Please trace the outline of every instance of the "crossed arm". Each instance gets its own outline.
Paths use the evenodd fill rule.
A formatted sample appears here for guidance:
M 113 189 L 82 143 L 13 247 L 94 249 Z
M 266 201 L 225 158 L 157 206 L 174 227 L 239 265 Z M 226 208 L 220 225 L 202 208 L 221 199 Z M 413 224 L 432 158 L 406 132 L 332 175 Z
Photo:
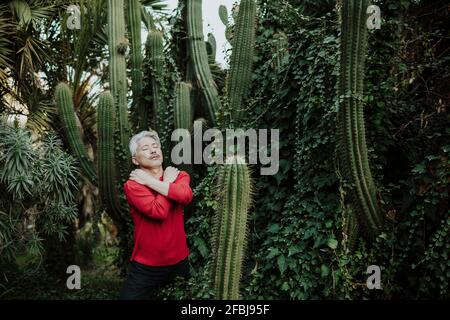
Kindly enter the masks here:
M 145 215 L 151 218 L 162 220 L 166 219 L 172 207 L 174 202 L 184 205 L 188 204 L 192 201 L 193 195 L 192 190 L 189 185 L 190 181 L 190 177 L 186 172 L 181 171 L 175 181 L 171 182 L 165 181 L 161 181 L 150 176 L 148 176 L 144 179 L 139 181 L 130 181 L 125 184 L 124 189 L 128 202 Z M 157 192 L 155 193 L 149 189 L 151 189 Z

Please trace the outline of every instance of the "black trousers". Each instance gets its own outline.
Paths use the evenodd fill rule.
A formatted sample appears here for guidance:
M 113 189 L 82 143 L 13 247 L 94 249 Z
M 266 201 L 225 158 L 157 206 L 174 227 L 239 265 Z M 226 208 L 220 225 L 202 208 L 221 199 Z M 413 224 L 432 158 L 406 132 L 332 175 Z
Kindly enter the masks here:
M 128 268 L 128 275 L 121 290 L 119 299 L 124 300 L 146 300 L 155 299 L 157 291 L 163 286 L 169 283 L 177 277 L 182 277 L 187 280 L 190 276 L 190 268 L 188 258 L 187 258 L 174 265 L 168 266 L 147 266 L 135 261 L 130 262 Z

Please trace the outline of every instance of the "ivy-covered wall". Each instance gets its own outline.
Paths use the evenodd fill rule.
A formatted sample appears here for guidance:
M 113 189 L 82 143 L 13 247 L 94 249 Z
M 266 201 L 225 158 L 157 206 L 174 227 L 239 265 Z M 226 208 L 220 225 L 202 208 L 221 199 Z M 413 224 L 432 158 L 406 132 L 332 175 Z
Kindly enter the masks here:
M 280 128 L 280 170 L 275 176 L 257 176 L 258 170 L 254 170 L 257 194 L 250 216 L 250 239 L 242 288 L 243 299 L 275 299 L 448 298 L 450 294 L 450 237 L 449 230 L 450 220 L 448 198 L 450 176 L 449 165 L 449 138 L 448 115 L 450 66 L 449 62 L 448 7 L 444 1 L 376 1 L 382 12 L 382 29 L 369 31 L 369 43 L 364 86 L 364 107 L 370 162 L 381 201 L 385 227 L 376 239 L 368 241 L 361 235 L 353 252 L 343 250 L 344 191 L 337 162 L 336 135 L 337 102 L 336 83 L 339 70 L 339 26 L 334 1 L 314 1 L 315 5 L 305 1 L 284 1 L 281 7 L 277 1 L 259 0 L 257 42 L 251 93 L 247 102 L 252 128 Z M 205 179 L 197 188 L 193 214 L 186 223 L 194 277 L 186 292 L 175 286 L 166 290 L 163 296 L 212 297 L 206 286 L 207 272 L 205 265 L 210 258 L 210 223 L 215 203 L 211 193 L 214 187 L 212 179 Z M 380 265 L 382 290 L 369 290 L 366 285 L 369 265 Z

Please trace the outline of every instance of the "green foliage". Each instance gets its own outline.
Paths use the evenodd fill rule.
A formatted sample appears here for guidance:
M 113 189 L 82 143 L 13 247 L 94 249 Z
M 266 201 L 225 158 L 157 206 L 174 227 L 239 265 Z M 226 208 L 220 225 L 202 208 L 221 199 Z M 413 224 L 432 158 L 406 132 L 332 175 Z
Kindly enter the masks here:
M 0 293 L 0 297 L 4 299 L 60 300 L 116 300 L 118 296 L 123 282 L 121 278 L 110 272 L 103 272 L 100 277 L 96 271 L 81 268 L 82 279 L 82 285 L 80 290 L 68 290 L 65 283 L 57 282 L 53 275 L 45 272 L 39 269 L 32 272 L 24 272 L 21 270 L 14 270 L 14 276 L 8 284 L 9 289 Z M 39 288 L 38 292 L 35 288 Z
M 382 10 L 385 21 L 380 33 L 370 31 L 365 88 L 366 117 L 369 160 L 372 164 L 375 180 L 382 181 L 380 189 L 388 217 L 394 212 L 397 218 L 386 223 L 386 230 L 369 242 L 361 240 L 350 253 L 344 249 L 349 242 L 343 240 L 344 217 L 339 176 L 336 165 L 336 132 L 337 108 L 336 84 L 339 71 L 339 26 L 336 12 L 326 12 L 321 16 L 303 9 L 304 5 L 285 4 L 281 7 L 273 1 L 263 1 L 256 43 L 255 69 L 249 103 L 252 107 L 249 117 L 255 119 L 252 127 L 280 128 L 280 171 L 274 176 L 262 176 L 255 180 L 260 195 L 271 195 L 255 198 L 255 207 L 250 224 L 249 263 L 243 276 L 244 298 L 255 299 L 313 299 L 334 298 L 353 299 L 446 297 L 449 292 L 441 278 L 448 269 L 443 258 L 441 263 L 420 263 L 414 271 L 411 266 L 422 260 L 434 234 L 446 233 L 445 222 L 432 217 L 439 212 L 448 212 L 448 204 L 439 200 L 417 198 L 412 191 L 421 184 L 408 169 L 422 162 L 427 155 L 436 153 L 449 137 L 445 122 L 447 115 L 439 107 L 444 102 L 424 88 L 422 83 L 409 83 L 411 77 L 419 72 L 427 80 L 440 73 L 444 78 L 448 70 L 448 61 L 437 57 L 444 47 L 434 52 L 422 48 L 431 48 L 442 36 L 443 25 L 437 19 L 426 43 L 420 45 L 418 40 L 424 33 L 415 18 L 406 18 L 427 10 L 419 5 L 411 4 L 408 12 L 395 10 Z M 367 278 L 366 269 L 371 264 L 381 265 L 383 291 L 368 290 L 365 283 Z M 281 32 L 286 34 L 282 60 L 278 64 L 277 36 Z M 429 80 L 434 92 L 440 95 L 447 90 L 448 85 Z M 437 257 L 445 257 L 445 245 L 437 245 Z M 427 114 L 430 124 L 423 126 L 421 113 Z M 438 179 L 427 172 L 427 180 L 437 183 Z M 434 193 L 438 197 L 446 196 L 444 191 Z M 419 275 L 428 273 L 428 282 Z M 428 19 L 423 18 L 420 23 L 429 24 Z M 385 7 L 397 4 L 387 1 Z M 448 168 L 442 167 L 441 172 L 448 172 Z M 428 163 L 418 168 L 429 168 Z M 414 49 L 414 55 L 408 55 Z
M 0 188 L 5 191 L 0 197 L 0 238 L 1 258 L 0 263 L 13 262 L 22 255 L 30 255 L 41 260 L 43 250 L 41 240 L 50 235 L 55 235 L 62 240 L 67 234 L 67 229 L 74 221 L 77 215 L 74 196 L 77 189 L 76 177 L 78 173 L 75 163 L 75 159 L 62 151 L 61 141 L 53 134 L 49 134 L 41 140 L 32 139 L 30 132 L 19 128 L 13 128 L 0 123 Z
M 335 1 L 258 0 L 257 26 L 251 27 L 252 19 L 239 20 L 245 13 L 246 1 L 233 8 L 231 18 L 222 7 L 220 15 L 227 27 L 226 36 L 234 44 L 226 89 L 224 72 L 214 62 L 214 41 L 203 37 L 201 1 L 180 1 L 176 19 L 169 37 L 161 32 L 153 49 L 147 44 L 144 62 L 143 100 L 148 107 L 153 103 L 162 137 L 173 127 L 190 127 L 195 117 L 207 117 L 210 124 L 221 128 L 230 124 L 256 128 L 276 128 L 280 130 L 280 171 L 272 176 L 260 176 L 254 170 L 252 186 L 259 191 L 253 198 L 253 206 L 236 214 L 239 204 L 249 205 L 250 197 L 240 190 L 247 184 L 238 184 L 236 166 L 193 166 L 191 177 L 195 195 L 193 205 L 184 209 L 192 275 L 188 281 L 177 281 L 161 290 L 160 299 L 207 299 L 220 297 L 210 273 L 220 276 L 219 288 L 229 279 L 236 299 L 239 286 L 242 299 L 449 299 L 449 236 L 449 138 L 448 119 L 449 65 L 448 6 L 446 1 L 386 0 L 376 1 L 382 10 L 382 29 L 369 31 L 364 28 L 364 8 L 368 1 L 358 1 L 359 13 L 339 22 L 339 10 L 357 2 L 347 0 L 344 7 L 335 7 Z M 0 13 L 0 34 L 6 35 L 16 26 L 23 28 L 13 42 L 1 40 L 0 63 L 17 52 L 17 66 L 12 72 L 18 99 L 29 107 L 32 127 L 47 128 L 52 114 L 47 93 L 31 85 L 35 79 L 29 76 L 42 69 L 48 80 L 48 87 L 53 87 L 63 79 L 71 79 L 74 91 L 72 114 L 74 106 L 83 127 L 85 136 L 76 141 L 91 145 L 97 157 L 100 193 L 118 229 L 110 231 L 120 237 L 110 243 L 104 242 L 107 223 L 87 223 L 77 237 L 78 257 L 97 272 L 84 269 L 83 291 L 70 292 L 56 285 L 51 275 L 29 269 L 41 261 L 42 238 L 53 239 L 56 247 L 60 244 L 58 237 L 69 237 L 75 214 L 73 191 L 77 172 L 71 170 L 75 160 L 63 153 L 56 139 L 34 145 L 29 133 L 21 129 L 0 128 L 0 188 L 6 191 L 0 197 L 0 241 L 2 269 L 11 281 L 0 285 L 0 297 L 67 298 L 116 298 L 121 282 L 111 265 L 115 259 L 128 260 L 132 228 L 128 213 L 119 204 L 124 202 L 121 184 L 128 174 L 126 148 L 129 139 L 125 58 L 128 46 L 123 15 L 123 1 L 111 1 L 102 9 L 101 1 L 90 1 L 89 24 L 81 30 L 59 33 L 60 23 L 44 24 L 53 51 L 41 51 L 48 46 L 32 23 L 37 8 L 20 1 L 15 10 L 23 14 Z M 94 74 L 104 55 L 99 51 L 109 41 L 112 98 L 107 92 L 100 97 L 97 126 L 91 126 L 95 109 L 88 102 L 97 98 L 95 93 L 88 95 L 86 72 Z M 219 232 L 237 221 L 217 222 L 217 215 L 242 219 L 240 236 L 248 232 L 248 240 L 218 244 Z M 377 205 L 385 226 L 368 239 L 354 237 L 362 221 L 376 220 Z M 137 62 L 137 9 L 130 12 L 131 68 Z M 381 267 L 382 290 L 367 290 L 367 267 L 374 264 Z M 153 34 L 158 23 L 141 7 L 142 18 Z M 225 250 L 246 248 L 245 265 L 239 253 L 232 260 Z M 227 172 L 237 178 L 225 186 L 216 181 Z M 140 119 L 139 126 L 146 129 L 149 125 L 142 112 L 130 115 Z M 368 188 L 352 201 L 348 201 L 353 189 L 365 189 L 364 180 Z M 109 16 L 109 40 L 103 29 L 106 12 Z M 216 267 L 241 269 L 227 274 Z M 217 185 L 230 192 L 216 196 Z M 251 32 L 256 30 L 256 42 L 250 46 L 245 39 L 253 41 Z M 115 178 L 114 170 L 122 169 L 122 177 Z M 211 242 L 211 230 L 217 231 L 216 241 Z M 372 211 L 361 219 L 357 212 Z M 34 288 L 42 288 L 44 292 L 36 296 Z M 139 1 L 129 0 L 129 9 Z M 76 118 L 71 127 L 78 130 Z M 336 162 L 344 155 L 344 164 Z M 23 39 L 31 40 L 25 47 Z M 49 53 L 53 59 L 43 59 Z M 377 181 L 377 192 L 372 181 Z
M 416 165 L 412 170 L 411 178 L 403 183 L 409 187 L 409 203 L 404 203 L 405 208 L 393 218 L 405 220 L 398 233 L 401 240 L 400 246 L 409 247 L 416 252 L 421 253 L 420 259 L 411 258 L 412 251 L 400 250 L 402 260 L 409 265 L 411 272 L 418 272 L 424 276 L 414 280 L 412 284 L 419 287 L 416 298 L 426 297 L 441 298 L 448 298 L 450 294 L 449 282 L 450 278 L 449 266 L 449 259 L 450 217 L 450 210 L 448 202 L 448 198 L 450 191 L 450 161 L 450 145 L 442 146 L 437 154 L 426 156 L 424 160 Z M 409 215 L 405 216 L 407 211 Z

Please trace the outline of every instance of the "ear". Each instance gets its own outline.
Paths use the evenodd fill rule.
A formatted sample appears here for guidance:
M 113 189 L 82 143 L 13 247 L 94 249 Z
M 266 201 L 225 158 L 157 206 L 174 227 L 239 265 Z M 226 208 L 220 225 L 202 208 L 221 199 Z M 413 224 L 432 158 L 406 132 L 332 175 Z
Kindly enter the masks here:
M 133 164 L 138 165 L 139 165 L 139 164 L 136 159 L 134 155 L 132 158 L 132 160 Z

